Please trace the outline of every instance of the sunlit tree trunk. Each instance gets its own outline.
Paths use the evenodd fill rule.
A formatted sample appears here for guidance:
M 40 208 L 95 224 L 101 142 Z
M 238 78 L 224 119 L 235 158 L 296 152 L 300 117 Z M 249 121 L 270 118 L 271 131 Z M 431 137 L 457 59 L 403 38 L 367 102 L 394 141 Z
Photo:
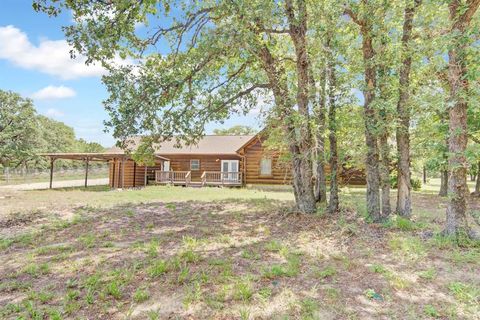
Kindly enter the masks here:
M 475 196 L 480 196 L 480 162 L 479 160 L 477 167 L 476 181 L 474 193 Z
M 366 197 L 367 213 L 370 219 L 374 222 L 379 222 L 386 219 L 382 214 L 380 206 L 380 183 L 379 160 L 378 140 L 376 132 L 377 128 L 376 114 L 373 103 L 375 99 L 376 83 L 376 78 L 377 74 L 375 62 L 375 52 L 373 47 L 372 34 L 372 26 L 368 19 L 361 19 L 347 7 L 345 11 L 360 28 L 362 39 L 362 50 L 364 65 L 364 109 L 365 135 L 365 139 L 367 150 L 365 163 L 366 171 L 367 192 Z
M 316 139 L 316 144 L 314 161 L 316 162 L 316 168 L 315 197 L 316 201 L 321 203 L 326 201 L 326 186 L 325 163 L 325 119 L 326 108 L 325 85 L 325 71 L 323 68 L 320 75 L 319 88 L 315 88 L 315 81 L 312 72 L 311 75 L 312 97 L 311 99 L 314 104 L 315 119 L 316 125 L 315 131 Z M 318 92 L 318 98 L 316 97 Z
M 415 7 L 419 5 L 422 0 L 415 0 L 413 5 L 407 0 L 404 12 L 403 34 L 402 37 L 402 52 L 403 58 L 400 70 L 399 83 L 399 98 L 397 104 L 397 111 L 398 117 L 396 131 L 397 150 L 398 154 L 397 173 L 397 202 L 396 211 L 398 215 L 405 217 L 410 217 L 412 209 L 411 188 L 410 153 L 410 131 L 409 133 L 410 121 L 409 94 L 411 63 L 412 65 L 412 54 L 410 51 L 410 42 L 413 26 L 413 20 L 415 12 Z M 424 167 L 424 183 L 426 183 L 426 176 Z
M 449 5 L 450 13 L 450 19 L 452 24 L 451 32 L 452 40 L 448 54 L 449 61 L 448 68 L 448 77 L 450 88 L 449 131 L 449 163 L 450 175 L 448 185 L 449 201 L 446 212 L 446 222 L 444 234 L 449 235 L 458 236 L 462 234 L 470 234 L 471 231 L 468 225 L 466 213 L 467 205 L 467 163 L 465 153 L 468 141 L 467 120 L 467 113 L 468 105 L 465 97 L 468 92 L 468 84 L 466 60 L 466 31 L 472 18 L 480 4 L 480 0 L 470 0 L 465 4 L 459 0 L 452 0 Z
M 329 61 L 328 73 L 329 79 L 329 88 L 328 92 L 329 100 L 328 119 L 329 137 L 330 159 L 329 157 L 330 173 L 330 196 L 328 206 L 328 212 L 331 213 L 339 212 L 338 178 L 339 173 L 338 170 L 338 161 L 337 138 L 336 108 L 336 96 L 335 98 L 336 81 L 335 68 L 332 61 Z M 330 60 L 334 59 L 330 56 Z
M 440 185 L 439 196 L 445 197 L 446 195 L 447 197 L 448 189 L 448 179 L 449 175 L 448 174 L 448 170 L 442 170 L 441 172 L 440 181 Z

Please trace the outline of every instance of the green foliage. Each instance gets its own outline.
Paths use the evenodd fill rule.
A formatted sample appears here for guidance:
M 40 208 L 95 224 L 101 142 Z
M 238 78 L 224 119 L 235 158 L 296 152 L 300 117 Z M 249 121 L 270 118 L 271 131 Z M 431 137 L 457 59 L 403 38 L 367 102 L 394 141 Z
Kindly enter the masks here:
M 63 123 L 38 114 L 35 109 L 33 103 L 30 99 L 22 98 L 19 94 L 9 91 L 0 90 L 0 166 L 5 167 L 16 167 L 20 165 L 28 165 L 29 168 L 35 168 L 44 169 L 48 164 L 46 159 L 38 156 L 38 153 L 57 152 L 100 152 L 105 149 L 99 144 L 94 142 L 88 142 L 82 139 L 76 139 L 73 128 L 68 126 Z M 77 165 L 70 162 L 58 160 L 56 166 L 67 167 L 71 167 Z
M 31 100 L 22 98 L 20 95 L 13 92 L 0 90 L 0 164 L 5 167 L 12 165 L 15 166 L 24 161 L 31 159 L 34 155 L 35 149 L 38 144 L 37 135 L 38 137 L 38 127 L 37 116 Z
M 417 178 L 411 178 L 410 181 L 412 189 L 412 190 L 416 191 L 420 191 L 422 187 L 422 183 L 421 179 Z M 398 185 L 397 176 L 397 175 L 398 174 L 394 173 L 390 175 L 390 183 L 392 188 L 396 189 Z
M 215 135 L 253 135 L 257 132 L 251 127 L 242 125 L 237 125 L 232 127 L 224 129 L 214 129 L 214 131 L 213 131 Z
M 138 303 L 141 303 L 149 299 L 150 297 L 150 296 L 149 292 L 145 289 L 141 288 L 137 288 L 133 296 L 134 301 Z

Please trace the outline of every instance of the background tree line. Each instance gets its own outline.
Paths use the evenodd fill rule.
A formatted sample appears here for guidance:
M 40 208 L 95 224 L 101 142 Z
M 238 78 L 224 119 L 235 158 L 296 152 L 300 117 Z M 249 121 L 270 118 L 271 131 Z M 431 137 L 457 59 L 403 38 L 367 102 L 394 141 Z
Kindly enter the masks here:
M 21 97 L 19 94 L 13 92 L 0 90 L 0 168 L 46 169 L 50 164 L 45 158 L 38 155 L 39 153 L 60 152 L 100 152 L 105 149 L 100 144 L 93 142 L 86 142 L 85 140 L 76 138 L 73 129 L 63 123 L 44 116 L 37 113 L 31 99 Z M 55 166 L 65 168 L 73 168 L 83 165 L 79 162 L 65 161 L 59 160 Z
M 81 1 L 35 0 L 34 8 L 54 16 L 66 9 L 71 10 L 75 23 L 64 28 L 67 38 L 77 51 L 109 68 L 110 74 L 102 78 L 110 95 L 104 104 L 112 119 L 107 123 L 122 146 L 132 135 L 144 135 L 142 150 L 152 150 L 151 144 L 175 136 L 184 143 L 192 143 L 204 134 L 205 125 L 210 122 L 221 122 L 234 113 L 245 113 L 254 108 L 259 100 L 271 99 L 271 107 L 265 114 L 265 125 L 288 152 L 297 211 L 307 213 L 316 213 L 318 203 L 328 203 L 327 210 L 332 214 L 340 210 L 338 179 L 339 162 L 356 158 L 365 168 L 367 181 L 366 202 L 368 220 L 375 222 L 386 221 L 393 212 L 409 219 L 413 208 L 411 193 L 412 168 L 419 166 L 443 172 L 449 199 L 444 234 L 472 236 L 467 217 L 467 172 L 478 167 L 478 138 L 479 20 L 478 11 L 480 0 L 345 0 L 285 0 L 279 2 L 256 0 L 220 1 Z M 137 58 L 136 65 L 116 66 L 110 62 L 115 56 Z M 396 207 L 391 206 L 390 194 L 392 171 L 398 186 Z M 140 32 L 134 28 L 139 22 L 147 26 Z M 330 170 L 328 178 L 325 169 L 328 162 Z

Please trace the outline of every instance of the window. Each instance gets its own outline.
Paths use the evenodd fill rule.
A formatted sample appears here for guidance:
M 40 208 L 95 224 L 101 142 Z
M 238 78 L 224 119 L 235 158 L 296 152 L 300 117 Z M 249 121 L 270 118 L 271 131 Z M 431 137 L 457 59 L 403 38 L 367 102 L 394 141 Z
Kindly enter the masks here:
M 268 176 L 272 174 L 272 160 L 269 158 L 262 158 L 260 164 L 260 175 Z
M 190 170 L 200 170 L 200 160 L 196 159 L 192 159 L 191 161 L 190 159 Z

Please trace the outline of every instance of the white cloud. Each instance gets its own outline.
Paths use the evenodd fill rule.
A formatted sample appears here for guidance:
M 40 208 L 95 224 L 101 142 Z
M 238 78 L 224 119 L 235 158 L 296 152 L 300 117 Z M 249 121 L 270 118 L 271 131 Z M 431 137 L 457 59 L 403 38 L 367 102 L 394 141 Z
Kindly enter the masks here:
M 48 86 L 34 93 L 32 96 L 33 99 L 41 100 L 54 99 L 61 99 L 73 97 L 76 95 L 76 92 L 72 89 L 68 87 L 64 86 Z
M 72 47 L 68 44 L 66 40 L 54 40 L 42 39 L 38 45 L 33 44 L 25 33 L 12 25 L 0 27 L 0 59 L 5 59 L 22 68 L 39 71 L 65 79 L 72 79 L 84 77 L 101 76 L 107 72 L 101 65 L 85 65 L 86 57 L 79 55 L 75 59 L 71 59 L 70 54 Z M 114 60 L 118 65 L 129 63 L 129 61 L 124 61 L 118 58 Z
M 55 118 L 59 118 L 64 116 L 64 113 L 59 110 L 53 108 L 49 108 L 46 112 L 45 115 L 49 117 Z

